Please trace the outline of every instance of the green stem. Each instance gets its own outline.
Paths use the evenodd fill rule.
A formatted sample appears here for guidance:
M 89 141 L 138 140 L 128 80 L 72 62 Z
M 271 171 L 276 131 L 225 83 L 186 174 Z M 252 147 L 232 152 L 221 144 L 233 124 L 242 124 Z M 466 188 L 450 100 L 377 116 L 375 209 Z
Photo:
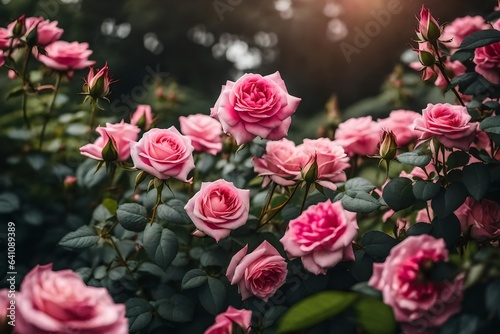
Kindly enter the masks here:
M 40 133 L 39 149 L 41 152 L 43 145 L 44 139 L 47 125 L 54 108 L 57 95 L 60 86 L 62 75 L 59 71 L 57 74 L 55 86 L 53 93 L 51 102 L 47 113 L 45 116 L 44 122 L 42 128 L 41 135 Z
M 311 183 L 306 183 L 305 190 L 300 209 L 300 214 L 302 214 L 305 204 L 307 196 L 309 192 L 311 185 Z
M 152 225 L 155 219 L 158 206 L 161 204 L 161 198 L 163 187 L 163 182 L 160 186 L 156 187 L 157 192 L 157 196 L 155 204 L 152 210 L 152 214 L 150 222 Z
M 451 82 L 447 75 L 445 71 L 444 63 L 442 61 L 440 53 L 436 43 L 431 43 L 431 44 L 435 51 L 437 56 L 438 61 L 437 66 L 440 71 L 445 79 L 448 85 L 448 87 L 451 83 Z M 462 106 L 466 106 L 462 99 L 455 87 L 451 88 L 451 89 L 454 94 Z
M 262 221 L 262 219 L 265 214 L 266 213 L 271 201 L 272 197 L 277 186 L 277 185 L 273 180 L 271 183 L 271 187 L 267 195 L 266 201 L 265 204 L 262 209 L 259 217 L 259 221 Z
M 294 195 L 296 191 L 300 185 L 300 183 L 299 183 L 293 188 L 292 192 L 288 198 L 281 204 L 275 208 L 272 209 L 272 211 L 274 211 L 270 217 L 265 221 L 262 224 L 261 222 L 261 226 L 262 226 L 268 223 L 285 207 L 290 201 Z M 268 213 L 267 211 L 266 214 Z
M 91 104 L 91 108 L 90 125 L 89 142 L 93 141 L 92 140 L 92 135 L 94 128 L 96 114 L 97 108 L 97 102 L 94 100 L 92 100 Z
M 27 101 L 28 97 L 27 92 L 27 86 L 28 80 L 27 69 L 30 56 L 31 52 L 31 48 L 27 47 L 24 54 L 22 71 L 21 75 L 23 83 L 22 107 L 22 109 L 24 122 L 29 130 L 31 129 L 31 125 L 27 114 Z

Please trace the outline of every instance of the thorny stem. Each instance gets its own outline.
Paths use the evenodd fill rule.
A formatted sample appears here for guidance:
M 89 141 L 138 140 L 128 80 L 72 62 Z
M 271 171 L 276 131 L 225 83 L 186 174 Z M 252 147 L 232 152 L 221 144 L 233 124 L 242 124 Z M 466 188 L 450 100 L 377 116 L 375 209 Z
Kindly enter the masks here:
M 28 95 L 26 91 L 27 89 L 27 84 L 28 80 L 27 69 L 28 65 L 29 57 L 31 53 L 31 48 L 27 47 L 25 51 L 23 59 L 23 63 L 22 72 L 21 74 L 23 83 L 22 105 L 23 118 L 26 125 L 30 131 L 31 127 L 28 117 L 27 112 L 27 103 Z
M 91 102 L 91 111 L 90 122 L 90 126 L 89 141 L 92 141 L 92 135 L 94 127 L 96 114 L 97 106 L 97 102 L 93 100 Z
M 436 53 L 438 61 L 437 66 L 445 79 L 448 85 L 448 87 L 451 83 L 451 82 L 446 73 L 444 65 L 442 61 L 440 53 L 436 43 L 431 43 L 431 44 Z M 451 89 L 454 94 L 462 106 L 465 106 L 465 104 L 457 91 L 455 87 L 451 88 Z
M 311 183 L 306 183 L 305 190 L 300 209 L 300 214 L 302 213 L 304 208 L 307 197 L 308 194 L 311 186 Z
M 54 108 L 57 95 L 61 81 L 62 75 L 59 71 L 59 73 L 57 73 L 56 81 L 55 85 L 51 102 L 47 113 L 45 116 L 44 122 L 42 128 L 41 134 L 40 135 L 39 150 L 42 150 L 43 143 L 45 135 L 46 128 L 51 115 Z
M 271 211 L 274 211 L 270 217 L 265 221 L 262 224 L 261 222 L 261 226 L 262 226 L 268 223 L 285 207 L 290 201 L 294 195 L 296 191 L 300 185 L 300 183 L 299 183 L 293 188 L 292 192 L 288 198 L 281 204 L 275 208 L 274 207 Z M 265 213 L 268 213 L 269 211 L 268 212 Z
M 277 186 L 277 185 L 273 180 L 271 183 L 271 187 L 267 195 L 265 204 L 262 209 L 259 217 L 259 221 L 261 221 L 266 212 L 270 204 L 272 197 Z

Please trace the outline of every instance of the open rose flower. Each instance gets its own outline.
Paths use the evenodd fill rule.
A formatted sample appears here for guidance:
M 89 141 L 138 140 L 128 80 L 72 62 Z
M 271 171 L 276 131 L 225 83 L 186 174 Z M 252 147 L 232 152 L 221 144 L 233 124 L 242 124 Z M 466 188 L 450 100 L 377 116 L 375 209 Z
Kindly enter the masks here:
M 278 141 L 270 141 L 266 143 L 266 153 L 260 158 L 254 157 L 253 160 L 255 172 L 264 177 L 263 187 L 267 186 L 272 181 L 281 186 L 289 186 L 295 184 L 297 179 L 300 177 L 301 169 L 307 157 L 303 150 L 295 146 L 294 142 L 284 138 Z
M 45 47 L 46 55 L 40 54 L 37 55 L 38 60 L 51 69 L 59 71 L 68 71 L 86 68 L 87 67 L 92 65 L 96 62 L 88 59 L 88 58 L 92 53 L 92 51 L 88 49 L 88 44 L 84 43 L 61 41 L 56 41 Z
M 413 128 L 413 123 L 415 119 L 422 117 L 420 114 L 414 111 L 401 109 L 392 111 L 387 118 L 377 120 L 382 130 L 387 130 L 392 131 L 396 137 L 397 142 L 399 146 L 405 146 L 409 144 L 414 142 L 419 137 L 421 133 Z
M 377 122 L 373 121 L 371 116 L 365 116 L 367 117 L 352 118 L 340 124 L 335 134 L 335 139 L 339 145 L 341 145 L 349 156 L 356 155 L 374 155 L 378 152 L 377 148 L 382 132 L 380 126 Z
M 110 140 L 114 149 L 117 153 L 117 161 L 123 161 L 128 159 L 130 155 L 130 141 L 137 141 L 140 130 L 137 126 L 126 123 L 122 120 L 121 122 L 116 124 L 106 123 L 106 127 L 97 126 L 96 130 L 100 135 L 100 137 L 96 139 L 94 143 L 85 145 L 80 148 L 80 154 L 96 160 L 104 160 L 102 153 L 104 149 Z
M 422 118 L 415 119 L 414 124 L 414 128 L 423 132 L 418 140 L 424 140 L 435 136 L 444 146 L 450 148 L 455 147 L 463 150 L 467 150 L 477 134 L 477 123 L 470 123 L 471 117 L 465 107 L 446 103 L 444 104 L 428 104 L 426 109 L 422 111 Z
M 131 156 L 136 168 L 146 172 L 160 179 L 164 180 L 172 177 L 180 180 L 184 182 L 190 182 L 187 175 L 195 168 L 193 154 L 194 149 L 189 138 L 181 134 L 174 126 L 167 129 L 162 129 L 154 128 L 145 133 L 139 141 L 131 143 Z
M 340 201 L 334 202 L 328 201 L 311 206 L 298 217 L 290 221 L 287 229 L 281 240 L 287 254 L 290 259 L 300 257 L 305 269 L 315 274 L 326 274 L 327 269 L 333 267 L 341 261 L 354 261 L 354 256 L 352 242 L 356 236 L 358 228 L 356 220 L 356 213 L 346 211 L 342 206 Z
M 392 307 L 396 320 L 401 323 L 406 334 L 430 332 L 440 326 L 452 315 L 460 311 L 460 304 L 462 297 L 462 277 L 458 276 L 453 282 L 426 280 L 427 271 L 436 263 L 448 260 L 448 252 L 443 239 L 437 239 L 424 233 L 423 235 L 409 237 L 393 248 L 384 263 L 374 263 L 373 268 L 373 274 L 368 284 L 382 292 L 384 303 Z
M 265 76 L 257 74 L 245 74 L 235 82 L 228 81 L 223 87 L 219 97 L 211 111 L 211 116 L 219 120 L 224 131 L 234 137 L 238 146 L 250 141 L 258 136 L 265 139 L 278 140 L 286 137 L 291 121 L 291 116 L 295 111 L 301 99 L 288 94 L 285 84 L 279 72 Z
M 46 20 L 42 17 L 27 17 L 24 22 L 26 30 L 25 37 L 37 26 L 37 45 L 46 46 L 56 41 L 62 36 L 63 30 L 57 26 L 59 22 L 55 21 Z M 16 20 L 7 27 L 12 31 L 16 23 Z
M 500 84 L 500 42 L 497 42 L 475 49 L 474 58 L 473 60 L 476 65 L 475 67 L 475 71 L 483 76 L 485 79 L 494 84 Z
M 153 115 L 152 110 L 150 105 L 138 105 L 135 112 L 133 114 L 131 118 L 131 124 L 133 124 L 145 129 L 145 130 L 149 130 L 151 127 L 153 123 Z
M 215 319 L 215 323 L 204 332 L 204 334 L 232 334 L 234 326 L 238 326 L 242 333 L 250 333 L 251 327 L 251 323 L 252 311 L 244 309 L 240 310 L 229 306 L 226 311 L 217 315 Z
M 12 32 L 8 29 L 0 27 L 0 48 L 1 50 L 5 50 L 9 48 L 11 42 Z
M 250 199 L 250 190 L 246 190 L 236 188 L 233 183 L 221 179 L 213 182 L 203 182 L 200 189 L 188 202 L 184 208 L 196 227 L 197 229 L 214 238 L 217 242 L 221 239 L 227 237 L 231 231 L 244 225 L 248 218 Z
M 125 316 L 125 304 L 115 304 L 105 288 L 87 287 L 80 277 L 72 270 L 52 271 L 52 264 L 36 267 L 27 274 L 21 285 L 20 291 L 16 296 L 16 321 L 15 334 L 58 334 L 69 333 L 92 334 L 128 334 L 128 322 Z
M 253 295 L 267 302 L 270 297 L 285 283 L 287 274 L 287 264 L 285 260 L 273 246 L 267 241 L 265 241 L 252 252 L 248 254 L 248 244 L 232 257 L 226 272 L 226 276 L 232 285 L 237 284 L 243 300 L 248 298 Z
M 181 132 L 192 140 L 192 144 L 196 151 L 203 152 L 210 154 L 215 155 L 222 150 L 222 141 L 221 137 L 222 133 L 222 129 L 219 122 L 209 116 L 201 114 L 196 114 L 192 115 L 184 116 L 179 117 Z
M 450 23 L 445 26 L 443 32 L 442 41 L 451 41 L 446 43 L 446 46 L 453 51 L 459 48 L 463 40 L 469 35 L 473 33 L 481 30 L 490 29 L 491 27 L 485 20 L 483 17 L 478 15 L 479 16 L 468 16 L 457 18 Z
M 454 212 L 460 221 L 464 233 L 470 230 L 470 236 L 474 239 L 480 241 L 488 241 L 500 237 L 500 204 L 494 201 L 486 199 L 483 199 L 479 202 L 471 197 L 468 197 L 461 207 Z

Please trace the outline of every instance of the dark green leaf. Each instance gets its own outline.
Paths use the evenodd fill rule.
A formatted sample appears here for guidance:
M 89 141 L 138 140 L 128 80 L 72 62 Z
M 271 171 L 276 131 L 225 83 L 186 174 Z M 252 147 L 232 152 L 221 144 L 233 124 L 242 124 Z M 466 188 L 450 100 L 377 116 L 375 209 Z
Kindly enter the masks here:
M 223 309 L 225 305 L 226 292 L 226 288 L 223 283 L 219 280 L 212 277 L 208 277 L 207 285 L 206 283 L 200 288 L 199 295 L 199 301 L 206 311 L 213 315 L 220 313 Z
M 387 184 L 385 186 L 383 190 L 383 198 L 390 208 L 397 211 L 407 208 L 414 204 L 416 199 L 413 193 L 412 186 L 412 181 L 407 178 L 399 177 L 392 180 Z
M 380 290 L 375 289 L 369 285 L 368 286 L 368 282 L 361 282 L 352 286 L 351 289 L 352 291 L 357 292 L 364 295 L 381 299 L 382 298 L 382 294 Z
M 211 171 L 213 168 L 215 164 L 216 160 L 215 156 L 208 154 L 201 154 L 199 159 L 196 164 L 196 168 L 200 173 L 205 174 Z
M 193 320 L 194 310 L 194 305 L 192 301 L 188 298 L 182 295 L 177 294 L 168 299 L 162 301 L 159 305 L 157 310 L 161 317 L 168 321 L 179 322 L 189 322 Z
M 92 214 L 92 217 L 95 221 L 100 222 L 105 222 L 109 219 L 113 217 L 113 213 L 112 215 L 109 210 L 102 204 L 99 204 L 95 209 Z
M 392 248 L 397 245 L 398 241 L 385 233 L 378 231 L 370 231 L 365 233 L 360 240 L 360 244 L 363 246 L 363 250 L 374 259 L 380 262 L 384 261 L 389 254 Z
M 440 282 L 447 281 L 453 281 L 455 278 L 457 273 L 457 269 L 452 263 L 446 262 L 441 261 L 434 264 L 427 274 L 428 279 L 432 281 Z
M 13 212 L 19 209 L 20 207 L 20 202 L 18 198 L 15 194 L 9 192 L 5 192 L 5 193 L 0 194 L 0 214 L 4 214 Z
M 90 247 L 96 244 L 100 238 L 92 227 L 86 225 L 81 227 L 77 230 L 69 233 L 64 236 L 59 243 L 60 246 L 71 249 L 81 249 Z
M 271 306 L 265 313 L 263 318 L 262 325 L 264 329 L 272 326 L 277 320 L 281 318 L 283 314 L 287 311 L 288 308 L 284 306 Z
M 126 308 L 126 316 L 129 321 L 129 330 L 131 333 L 139 331 L 147 327 L 152 319 L 152 314 L 153 308 L 150 303 L 146 300 L 141 298 L 131 298 L 125 302 Z
M 136 203 L 126 203 L 119 206 L 116 212 L 119 223 L 127 230 L 135 232 L 140 232 L 144 230 L 148 221 L 146 217 L 147 216 L 147 212 L 146 208 Z
M 427 201 L 433 198 L 439 193 L 440 187 L 438 184 L 419 180 L 413 186 L 413 193 L 416 199 Z
M 450 214 L 444 218 L 436 217 L 431 223 L 433 227 L 432 235 L 438 238 L 443 238 L 448 248 L 455 248 L 458 241 L 461 233 L 461 229 L 460 222 L 454 214 Z
M 165 271 L 157 265 L 153 263 L 147 262 L 142 262 L 137 269 L 138 272 L 148 273 L 155 276 L 161 277 L 165 275 Z
M 461 206 L 467 197 L 468 193 L 465 187 L 462 183 L 457 182 L 452 184 L 446 189 L 442 187 L 440 191 L 437 196 L 433 198 L 431 205 L 434 212 L 437 216 L 442 217 L 446 217 L 452 213 Z
M 488 30 L 483 30 L 472 33 L 465 37 L 460 46 L 460 50 L 471 50 L 487 45 L 498 42 L 500 42 L 500 31 L 493 29 Z
M 368 255 L 362 250 L 356 250 L 355 253 L 355 262 L 351 263 L 350 270 L 351 274 L 356 281 L 361 282 L 369 280 L 373 272 L 373 267 L 374 259 Z
M 427 166 L 430 162 L 432 158 L 431 151 L 426 147 L 421 147 L 423 148 L 418 148 L 411 152 L 402 153 L 397 156 L 397 160 L 402 163 L 413 166 L 423 167 Z
M 396 323 L 392 309 L 388 305 L 384 304 L 382 300 L 365 296 L 360 296 L 354 305 L 357 315 L 357 320 L 366 333 L 371 334 L 379 334 L 394 333 L 396 328 Z
M 484 320 L 478 316 L 470 314 L 464 313 L 459 313 L 451 318 L 441 326 L 440 334 L 474 334 L 479 333 L 478 330 Z
M 193 269 L 189 271 L 183 276 L 182 283 L 181 282 L 182 289 L 189 289 L 198 287 L 202 285 L 206 282 L 207 282 L 208 278 L 207 274 L 202 270 L 200 269 Z
M 378 209 L 380 205 L 379 201 L 369 194 L 363 191 L 359 191 L 347 190 L 345 194 L 341 200 L 344 209 L 353 212 L 364 213 L 368 213 Z
M 470 50 L 458 50 L 451 56 L 451 60 L 454 61 L 459 61 L 463 63 L 473 58 L 474 54 L 474 52 Z
M 147 224 L 144 232 L 143 239 L 144 248 L 148 256 L 159 266 L 164 269 L 168 267 L 177 254 L 178 246 L 178 242 L 177 238 L 173 232 L 166 228 L 162 228 L 159 224 L 153 223 L 155 224 Z
M 212 266 L 214 266 L 223 267 L 227 265 L 227 256 L 226 252 L 219 248 L 217 248 L 209 251 L 205 251 L 201 256 L 200 260 L 200 264 L 205 267 Z
M 360 191 L 369 192 L 375 189 L 376 187 L 369 181 L 363 178 L 359 177 L 354 177 L 356 178 L 349 179 L 345 184 L 345 190 Z
M 406 235 L 409 236 L 416 236 L 424 234 L 432 234 L 431 232 L 434 226 L 428 223 L 421 222 L 417 222 L 417 223 L 413 225 L 406 231 Z
M 487 165 L 480 163 L 474 163 L 465 167 L 464 166 L 462 181 L 470 195 L 479 202 L 483 198 L 487 191 L 490 183 L 490 173 Z
M 487 307 L 488 311 L 498 319 L 500 319 L 500 279 L 498 279 L 488 284 L 486 288 L 485 299 L 486 309 Z
M 448 167 L 448 168 L 452 169 L 453 168 L 465 166 L 469 162 L 470 156 L 469 154 L 463 151 L 453 151 L 448 157 L 446 163 Z
M 95 160 L 88 159 L 78 166 L 76 173 L 77 182 L 80 187 L 87 188 L 91 188 L 95 187 L 105 180 L 106 176 L 106 170 L 102 168 L 96 171 L 98 164 Z

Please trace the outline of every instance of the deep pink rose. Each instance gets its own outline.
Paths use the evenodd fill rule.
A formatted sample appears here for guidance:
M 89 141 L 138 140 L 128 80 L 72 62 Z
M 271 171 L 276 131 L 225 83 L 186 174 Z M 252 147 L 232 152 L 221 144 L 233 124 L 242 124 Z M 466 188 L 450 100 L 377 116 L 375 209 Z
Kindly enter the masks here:
M 4 65 L 5 62 L 4 53 L 1 49 L 0 51 L 0 67 Z
M 80 148 L 80 153 L 83 155 L 96 160 L 104 160 L 102 154 L 103 150 L 110 140 L 118 155 L 117 161 L 123 161 L 128 159 L 130 155 L 130 143 L 137 140 L 140 130 L 137 126 L 126 123 L 122 120 L 121 122 L 116 124 L 106 123 L 106 127 L 97 126 L 96 130 L 100 135 L 100 137 L 96 139 L 94 143 L 85 145 Z
M 373 121 L 371 116 L 365 116 L 367 117 L 352 118 L 340 124 L 335 134 L 335 138 L 339 145 L 343 146 L 346 153 L 350 156 L 357 154 L 358 155 L 373 155 L 377 154 L 377 148 L 382 132 L 380 126 L 377 122 Z
M 125 304 L 115 304 L 105 288 L 88 287 L 77 274 L 70 270 L 52 271 L 52 264 L 37 266 L 27 274 L 21 285 L 20 292 L 16 297 L 16 334 L 58 334 L 69 333 L 92 334 L 128 334 L 128 322 L 125 316 Z
M 491 44 L 475 49 L 474 55 L 475 71 L 480 74 L 489 81 L 494 84 L 500 84 L 500 42 L 495 43 Z
M 416 333 L 431 332 L 441 325 L 452 315 L 460 311 L 460 304 L 462 297 L 462 276 L 457 277 L 453 282 L 439 282 L 426 280 L 426 273 L 435 263 L 448 260 L 448 252 L 443 239 L 436 239 L 430 235 L 410 236 L 393 248 L 384 263 L 373 263 L 373 274 L 368 284 L 382 292 L 384 303 L 392 307 L 396 320 L 401 323 L 406 334 Z
M 49 68 L 59 71 L 68 71 L 85 68 L 94 64 L 96 62 L 87 59 L 92 54 L 92 50 L 88 50 L 88 44 L 84 43 L 61 41 L 55 41 L 47 46 L 45 49 L 48 55 L 38 54 L 39 61 Z
M 56 21 L 44 20 L 44 17 L 27 17 L 24 22 L 25 22 L 26 31 L 25 36 L 27 36 L 38 24 L 37 31 L 38 39 L 37 44 L 41 46 L 45 46 L 58 40 L 61 36 L 64 30 L 58 27 L 57 28 L 58 22 Z M 17 22 L 16 20 L 8 25 L 8 28 L 11 32 Z
M 381 119 L 377 119 L 381 129 L 386 130 L 392 131 L 395 135 L 399 146 L 405 146 L 409 144 L 414 142 L 421 135 L 420 131 L 413 130 L 413 121 L 418 118 L 422 117 L 419 113 L 409 110 L 405 110 L 401 109 L 392 111 L 387 118 Z
M 459 48 L 464 38 L 473 33 L 482 30 L 489 29 L 492 27 L 480 16 L 464 16 L 466 17 L 457 18 L 449 24 L 444 27 L 443 35 L 441 40 L 446 41 L 451 40 L 451 42 L 447 43 L 446 42 L 446 46 L 454 51 L 454 50 Z
M 288 94 L 285 84 L 279 73 L 275 73 L 264 77 L 258 74 L 245 74 L 235 82 L 228 81 L 223 87 L 220 95 L 211 111 L 211 116 L 220 121 L 224 132 L 228 133 L 234 137 L 238 145 L 251 141 L 258 136 L 270 140 L 278 140 L 286 137 L 291 121 L 291 116 L 295 111 L 301 99 Z
M 237 284 L 243 300 L 253 295 L 267 302 L 270 297 L 285 283 L 287 274 L 287 265 L 285 260 L 273 246 L 269 242 L 265 241 L 252 252 L 247 255 L 248 245 L 235 254 L 231 260 L 227 269 L 226 276 L 232 285 Z
M 181 134 L 174 126 L 167 129 L 162 129 L 154 128 L 145 133 L 139 142 L 131 142 L 131 156 L 136 168 L 146 172 L 160 179 L 166 179 L 173 177 L 184 182 L 191 182 L 187 178 L 190 171 L 195 168 L 193 154 L 194 149 L 189 138 Z
M 266 153 L 260 158 L 253 157 L 254 168 L 255 172 L 264 177 L 263 187 L 267 186 L 272 181 L 281 186 L 289 186 L 295 184 L 297 179 L 300 177 L 301 170 L 308 157 L 303 150 L 295 146 L 294 142 L 284 138 L 278 141 L 270 141 L 266 143 Z
M 313 164 L 316 164 L 317 170 L 316 178 L 315 182 L 322 186 L 335 191 L 337 187 L 336 183 L 345 182 L 346 178 L 345 169 L 350 168 L 349 159 L 342 146 L 340 146 L 338 142 L 325 138 L 320 138 L 318 139 L 304 139 L 302 144 L 298 148 L 302 150 L 308 157 L 305 164 L 303 164 L 302 173 L 304 177 L 311 168 Z
M 417 37 L 418 35 L 419 40 L 432 41 L 436 41 L 440 37 L 442 33 L 442 29 L 437 21 L 432 15 L 428 9 L 423 4 L 422 6 L 418 20 Z
M 287 229 L 281 240 L 289 259 L 300 257 L 305 269 L 315 274 L 326 274 L 327 269 L 333 267 L 341 261 L 354 261 L 354 256 L 352 242 L 356 236 L 358 228 L 356 217 L 356 213 L 346 211 L 342 206 L 340 201 L 334 202 L 328 201 L 311 206 L 298 217 L 290 221 Z
M 459 219 L 464 233 L 470 230 L 470 236 L 474 239 L 480 241 L 488 241 L 500 237 L 500 204 L 494 201 L 486 199 L 483 199 L 479 202 L 471 197 L 468 197 L 462 206 L 454 212 Z
M 214 238 L 217 242 L 222 239 L 228 236 L 232 230 L 242 226 L 247 222 L 250 202 L 250 190 L 236 188 L 232 182 L 228 182 L 222 179 L 212 182 L 203 182 L 199 191 L 189 200 L 184 208 L 196 227 L 197 229 Z
M 428 104 L 426 109 L 422 111 L 422 118 L 415 119 L 414 124 L 414 128 L 423 132 L 418 140 L 424 140 L 435 136 L 444 146 L 450 148 L 454 147 L 466 151 L 476 136 L 477 128 L 477 123 L 470 123 L 471 117 L 467 111 L 466 107 L 447 104 Z
M 0 49 L 5 50 L 9 48 L 11 42 L 12 32 L 8 29 L 0 27 Z
M 221 140 L 222 130 L 221 125 L 218 121 L 207 115 L 199 114 L 192 115 L 184 116 L 179 117 L 181 132 L 192 140 L 192 144 L 196 151 L 203 152 L 210 154 L 215 155 L 222 150 L 222 138 Z
M 131 124 L 137 125 L 146 130 L 150 129 L 153 123 L 153 117 L 152 110 L 150 105 L 138 105 L 136 110 L 133 114 L 131 118 Z
M 233 328 L 236 324 L 244 333 L 250 333 L 251 327 L 251 323 L 252 311 L 244 309 L 239 310 L 231 306 L 230 305 L 226 311 L 217 315 L 215 319 L 215 323 L 204 332 L 204 334 L 233 334 Z

